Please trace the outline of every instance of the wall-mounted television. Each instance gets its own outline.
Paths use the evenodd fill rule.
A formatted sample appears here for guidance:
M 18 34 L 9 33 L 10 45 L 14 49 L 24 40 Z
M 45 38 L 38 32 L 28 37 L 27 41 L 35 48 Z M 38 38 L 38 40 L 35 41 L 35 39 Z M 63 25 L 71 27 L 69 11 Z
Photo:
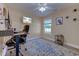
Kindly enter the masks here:
M 23 21 L 22 19 L 23 23 L 31 23 L 32 22 L 32 18 L 24 16 L 23 17 Z

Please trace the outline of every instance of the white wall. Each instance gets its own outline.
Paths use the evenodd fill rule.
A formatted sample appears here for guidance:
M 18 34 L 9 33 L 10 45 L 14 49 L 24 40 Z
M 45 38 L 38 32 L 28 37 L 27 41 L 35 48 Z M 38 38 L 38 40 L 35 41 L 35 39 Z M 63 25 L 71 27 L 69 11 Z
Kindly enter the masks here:
M 54 35 L 59 34 L 63 34 L 65 38 L 65 44 L 72 46 L 76 48 L 79 48 L 79 6 L 78 8 L 79 5 L 74 5 L 69 7 L 68 5 L 68 8 L 65 8 L 65 7 L 59 11 L 56 12 L 49 17 L 51 18 L 53 23 L 52 24 L 52 33 L 50 34 L 45 34 L 43 31 L 42 34 L 45 39 L 46 38 L 53 40 L 54 40 Z M 63 17 L 63 25 L 56 25 L 56 18 L 59 17 Z M 77 8 L 77 12 L 73 12 L 73 8 L 74 9 Z M 76 16 L 77 20 L 78 21 L 73 21 L 73 17 L 74 19 Z M 69 19 L 66 19 L 66 16 L 69 16 Z M 43 28 L 43 27 L 42 26 L 42 28 Z
M 7 5 L 7 9 L 9 9 L 10 18 L 11 24 L 13 28 L 16 28 L 16 31 L 21 31 L 23 28 L 25 24 L 22 23 L 22 17 L 24 16 L 28 16 L 28 14 L 26 13 L 21 12 L 18 10 L 14 8 L 8 7 Z M 32 34 L 40 34 L 40 29 L 41 28 L 40 24 L 41 26 L 40 21 L 38 18 L 32 17 L 32 23 L 30 25 L 30 31 L 28 31 Z
M 13 28 L 16 28 L 16 31 L 21 31 L 22 30 L 21 26 L 22 26 L 21 18 L 23 15 L 17 11 L 9 9 L 10 18 L 11 24 Z
M 40 34 L 41 28 L 41 24 L 40 19 L 36 19 L 34 17 L 30 26 L 30 33 L 33 34 Z

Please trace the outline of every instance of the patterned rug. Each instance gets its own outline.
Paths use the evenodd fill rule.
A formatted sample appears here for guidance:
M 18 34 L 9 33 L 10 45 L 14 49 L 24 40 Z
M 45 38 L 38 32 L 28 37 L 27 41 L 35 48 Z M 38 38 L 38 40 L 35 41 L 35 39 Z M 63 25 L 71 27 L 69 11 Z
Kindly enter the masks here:
M 20 50 L 24 56 L 78 56 L 79 54 L 78 52 L 74 51 L 72 51 L 72 50 L 65 47 L 61 46 L 49 41 L 42 39 L 34 39 L 30 40 L 27 40 L 27 44 L 26 42 L 27 47 L 27 51 L 26 52 L 23 44 L 21 47 L 23 49 Z M 11 52 L 13 53 L 12 56 L 15 55 L 15 49 Z M 10 55 L 8 51 L 7 55 Z

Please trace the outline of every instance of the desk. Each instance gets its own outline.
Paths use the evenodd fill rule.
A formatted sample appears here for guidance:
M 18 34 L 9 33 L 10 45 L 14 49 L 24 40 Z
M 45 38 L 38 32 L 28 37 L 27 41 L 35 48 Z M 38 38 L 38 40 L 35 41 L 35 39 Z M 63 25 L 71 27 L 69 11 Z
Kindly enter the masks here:
M 16 56 L 19 56 L 19 37 L 18 39 L 19 35 L 22 35 L 26 33 L 24 32 L 22 32 L 15 34 L 14 33 L 12 30 L 2 30 L 4 31 L 0 31 L 1 42 L 0 40 L 1 44 L 3 43 L 3 39 L 2 38 L 9 36 L 16 36 Z
M 6 31 L 0 31 L 0 37 L 3 38 L 1 37 L 12 36 L 16 36 L 16 56 L 19 56 L 19 35 L 27 34 L 22 32 L 20 33 L 14 34 L 14 32 L 9 30 L 4 30 Z
M 12 36 L 13 36 L 13 31 L 11 30 L 4 30 L 0 31 L 0 45 L 2 46 L 2 50 L 4 45 L 5 45 L 5 40 L 4 42 L 5 38 L 5 37 Z

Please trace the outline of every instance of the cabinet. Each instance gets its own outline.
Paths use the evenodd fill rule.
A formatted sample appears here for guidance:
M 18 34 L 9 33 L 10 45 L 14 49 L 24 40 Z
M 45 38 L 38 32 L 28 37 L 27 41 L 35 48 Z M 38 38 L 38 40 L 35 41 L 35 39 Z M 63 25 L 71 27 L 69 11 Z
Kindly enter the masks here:
M 63 45 L 64 43 L 64 36 L 62 35 L 55 35 L 55 42 L 60 45 Z
M 10 29 L 10 24 L 9 13 L 8 9 L 2 4 L 0 2 L 0 30 L 5 30 Z

